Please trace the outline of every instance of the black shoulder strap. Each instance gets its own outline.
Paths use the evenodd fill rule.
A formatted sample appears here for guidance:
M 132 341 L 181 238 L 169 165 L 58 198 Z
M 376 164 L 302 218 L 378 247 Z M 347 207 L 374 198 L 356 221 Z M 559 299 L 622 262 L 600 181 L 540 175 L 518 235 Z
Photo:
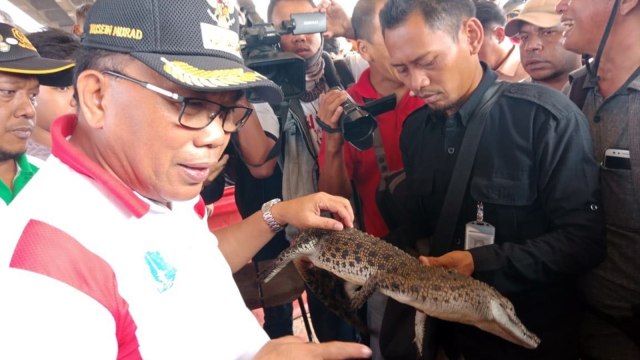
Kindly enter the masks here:
M 344 89 L 348 88 L 338 72 L 331 57 L 327 52 L 323 52 L 322 56 L 324 60 L 324 77 L 327 84 L 329 88 L 332 88 L 340 86 Z
M 344 59 L 338 59 L 334 61 L 334 64 L 342 84 L 345 89 L 349 87 L 351 84 L 355 83 L 355 79 L 348 65 Z
M 454 234 L 462 204 L 480 140 L 485 125 L 489 117 L 489 112 L 507 85 L 505 82 L 496 82 L 484 93 L 480 104 L 471 115 L 453 171 L 444 202 L 438 221 L 435 233 L 435 239 L 430 253 L 436 256 L 441 255 L 448 251 L 453 240 Z

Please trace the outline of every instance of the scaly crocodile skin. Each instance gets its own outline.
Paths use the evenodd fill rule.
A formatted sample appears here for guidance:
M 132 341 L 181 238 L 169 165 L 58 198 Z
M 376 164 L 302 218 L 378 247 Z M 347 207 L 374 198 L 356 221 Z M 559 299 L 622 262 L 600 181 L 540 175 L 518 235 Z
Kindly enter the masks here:
M 261 280 L 268 281 L 289 262 L 295 259 L 305 259 L 316 267 L 328 271 L 350 284 L 360 286 L 358 290 L 346 288 L 346 293 L 350 298 L 350 307 L 344 299 L 336 299 L 339 307 L 349 307 L 352 311 L 362 306 L 370 295 L 376 290 L 400 302 L 411 306 L 430 316 L 445 320 L 472 325 L 526 348 L 536 348 L 540 340 L 523 325 L 516 315 L 513 305 L 495 289 L 485 283 L 443 268 L 422 266 L 416 258 L 380 239 L 355 229 L 336 231 L 316 229 L 309 229 L 301 232 L 293 245 L 281 253 L 271 269 L 266 269 L 260 276 Z M 324 292 L 322 282 L 328 282 L 315 274 L 318 270 L 304 266 L 302 261 L 296 261 L 297 267 L 313 291 Z M 316 294 L 327 302 L 332 301 L 332 295 Z M 418 316 L 416 327 L 420 326 L 425 318 Z M 416 338 L 417 345 L 421 350 L 422 339 Z M 336 308 L 336 303 L 326 305 Z M 337 309 L 343 313 L 348 311 Z

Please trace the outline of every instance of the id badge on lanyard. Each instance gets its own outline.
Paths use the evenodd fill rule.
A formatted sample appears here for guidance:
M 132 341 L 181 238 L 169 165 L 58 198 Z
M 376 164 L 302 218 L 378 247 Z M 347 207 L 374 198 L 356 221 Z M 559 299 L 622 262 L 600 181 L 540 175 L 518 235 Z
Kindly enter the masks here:
M 467 250 L 478 247 L 494 244 L 495 232 L 495 227 L 484 221 L 483 203 L 478 201 L 477 210 L 477 216 L 476 221 L 473 221 L 466 224 L 465 233 L 465 245 L 464 249 Z

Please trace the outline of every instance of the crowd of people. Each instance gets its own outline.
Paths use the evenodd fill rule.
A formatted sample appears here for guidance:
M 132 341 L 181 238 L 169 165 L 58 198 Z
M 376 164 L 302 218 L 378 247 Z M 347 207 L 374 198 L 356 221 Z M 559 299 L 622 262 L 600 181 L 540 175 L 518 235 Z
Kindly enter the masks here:
M 295 13 L 325 12 L 327 32 L 306 34 L 280 33 L 277 50 L 297 56 L 304 64 L 304 89 L 294 97 L 285 96 L 279 84 L 244 64 L 241 36 L 247 13 L 256 11 L 251 1 L 150 1 L 99 0 L 79 6 L 72 32 L 52 28 L 26 34 L 0 11 L 0 278 L 5 290 L 0 300 L 0 358 L 131 359 L 207 358 L 226 359 L 541 359 L 623 360 L 640 358 L 640 72 L 640 0 L 358 0 L 349 15 L 340 0 L 270 0 L 265 19 L 277 29 Z M 332 312 L 309 290 L 306 297 L 317 342 L 292 337 L 292 305 L 265 308 L 264 329 L 246 307 L 231 275 L 249 262 L 273 259 L 305 228 L 342 229 L 355 226 L 418 257 L 423 266 L 441 266 L 490 284 L 512 302 L 521 321 L 542 340 L 535 350 L 526 349 L 471 326 L 429 318 L 425 329 L 415 329 L 416 310 L 375 292 L 359 314 L 371 331 L 364 334 Z M 211 233 L 207 224 L 224 185 L 234 183 L 242 221 Z M 362 105 L 382 99 L 393 99 L 392 109 L 376 115 L 373 125 L 360 119 L 358 137 L 348 132 L 352 103 Z M 337 37 L 354 46 L 350 54 L 329 54 Z M 393 209 L 380 195 L 400 179 Z M 412 339 L 422 330 L 426 340 L 420 353 Z

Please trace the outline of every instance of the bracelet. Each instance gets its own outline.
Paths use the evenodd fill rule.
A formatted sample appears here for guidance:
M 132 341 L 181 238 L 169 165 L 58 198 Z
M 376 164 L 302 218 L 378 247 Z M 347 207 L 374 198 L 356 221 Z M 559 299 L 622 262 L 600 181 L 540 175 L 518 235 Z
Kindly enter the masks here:
M 281 202 L 281 199 L 275 198 L 263 204 L 261 210 L 263 219 L 265 222 L 273 232 L 277 232 L 281 231 L 284 227 L 275 220 L 272 214 L 271 209 L 277 203 Z

